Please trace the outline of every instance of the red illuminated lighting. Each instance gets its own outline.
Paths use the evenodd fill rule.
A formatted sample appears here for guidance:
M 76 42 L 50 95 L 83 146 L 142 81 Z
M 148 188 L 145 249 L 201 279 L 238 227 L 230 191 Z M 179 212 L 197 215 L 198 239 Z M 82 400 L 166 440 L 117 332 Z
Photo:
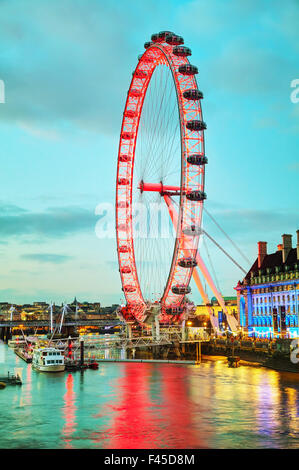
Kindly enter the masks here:
M 147 301 L 144 297 L 139 281 L 135 258 L 132 218 L 133 181 L 136 144 L 139 126 L 144 100 L 155 68 L 162 65 L 169 68 L 172 74 L 178 102 L 181 142 L 181 160 L 178 164 L 181 169 L 181 187 L 173 186 L 165 186 L 148 182 L 140 182 L 139 191 L 156 191 L 164 195 L 180 195 L 180 225 L 176 227 L 178 233 L 168 277 L 164 291 L 161 298 L 162 315 L 160 321 L 168 322 L 173 321 L 173 317 L 165 314 L 167 307 L 179 307 L 184 299 L 184 294 L 173 294 L 171 287 L 175 285 L 183 285 L 188 286 L 193 272 L 193 267 L 180 267 L 178 261 L 185 256 L 184 250 L 186 242 L 182 224 L 187 220 L 191 220 L 194 225 L 201 226 L 203 203 L 199 202 L 195 204 L 183 195 L 197 191 L 204 191 L 204 185 L 205 165 L 193 165 L 188 162 L 189 156 L 195 154 L 204 155 L 204 131 L 194 132 L 187 128 L 188 121 L 202 121 L 201 103 L 199 99 L 186 99 L 183 94 L 188 90 L 198 90 L 195 75 L 182 73 L 183 67 L 192 68 L 186 56 L 178 56 L 174 54 L 172 45 L 165 42 L 165 37 L 161 41 L 149 43 L 144 53 L 140 58 L 133 75 L 126 102 L 121 129 L 119 147 L 116 186 L 116 232 L 119 267 L 123 291 L 126 298 L 128 316 L 142 323 Z M 197 251 L 199 237 L 194 236 L 192 250 Z

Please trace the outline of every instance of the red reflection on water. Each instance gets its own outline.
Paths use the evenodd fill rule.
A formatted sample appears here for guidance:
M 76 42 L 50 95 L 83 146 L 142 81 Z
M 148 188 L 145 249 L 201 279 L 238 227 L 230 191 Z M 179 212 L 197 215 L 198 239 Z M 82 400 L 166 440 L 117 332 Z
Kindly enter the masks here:
M 95 433 L 90 437 L 95 441 L 102 443 L 104 448 L 125 449 L 137 449 L 158 447 L 159 439 L 159 429 L 153 418 L 151 408 L 153 405 L 148 394 L 149 379 L 151 372 L 151 366 L 147 364 L 134 364 L 124 364 L 124 376 L 117 380 L 115 387 L 120 398 L 118 403 L 107 405 L 109 414 L 112 414 L 112 424 L 105 432 Z
M 124 376 L 117 380 L 115 387 L 120 398 L 117 403 L 108 405 L 109 411 L 112 416 L 112 422 L 108 429 L 92 434 L 91 439 L 102 444 L 104 448 L 125 449 L 183 448 L 205 447 L 202 439 L 192 422 L 192 409 L 188 395 L 188 383 L 186 379 L 186 372 L 178 366 L 143 364 L 124 364 Z
M 75 402 L 75 394 L 73 390 L 73 378 L 72 374 L 68 374 L 66 381 L 66 392 L 64 396 L 65 405 L 63 409 L 65 422 L 62 432 L 66 444 L 66 448 L 72 448 L 71 441 L 72 441 L 71 437 L 76 429 L 75 414 L 76 409 Z

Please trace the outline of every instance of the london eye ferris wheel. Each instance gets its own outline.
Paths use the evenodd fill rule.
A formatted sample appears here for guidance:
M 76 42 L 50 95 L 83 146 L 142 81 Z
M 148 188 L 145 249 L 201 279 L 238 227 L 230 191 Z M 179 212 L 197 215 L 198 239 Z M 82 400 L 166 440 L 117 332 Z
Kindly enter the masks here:
M 116 188 L 116 233 L 119 268 L 126 305 L 122 313 L 126 320 L 146 322 L 147 313 L 152 305 L 159 305 L 159 321 L 169 323 L 180 321 L 183 317 L 186 306 L 186 297 L 190 292 L 189 285 L 193 270 L 197 266 L 196 256 L 201 230 L 203 206 L 206 195 L 204 191 L 206 159 L 204 141 L 204 132 L 206 125 L 203 120 L 201 102 L 203 95 L 198 88 L 196 78 L 199 69 L 188 61 L 192 51 L 185 46 L 183 38 L 169 31 L 152 34 L 151 41 L 145 43 L 145 52 L 138 57 L 138 63 L 133 74 L 125 105 L 121 129 L 118 156 Z M 140 207 L 144 210 L 143 219 L 145 230 L 141 234 L 140 225 Z M 174 231 L 162 234 L 162 228 L 168 227 L 171 222 Z

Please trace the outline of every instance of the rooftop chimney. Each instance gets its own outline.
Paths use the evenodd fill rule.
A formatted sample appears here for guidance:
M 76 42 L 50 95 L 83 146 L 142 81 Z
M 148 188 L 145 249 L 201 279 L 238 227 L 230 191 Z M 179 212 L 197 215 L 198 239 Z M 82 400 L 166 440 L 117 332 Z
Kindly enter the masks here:
M 282 242 L 283 240 L 282 246 L 283 244 L 282 251 L 282 257 L 283 263 L 285 263 L 287 259 L 289 253 L 292 247 L 292 235 L 288 234 L 283 234 L 282 237 Z
M 260 270 L 263 261 L 265 257 L 267 254 L 267 242 L 259 241 L 258 244 L 258 267 Z
M 296 231 L 297 235 L 297 260 L 299 260 L 299 230 Z
M 277 246 L 277 250 L 280 251 L 282 251 L 282 247 L 283 249 L 282 244 L 278 244 Z

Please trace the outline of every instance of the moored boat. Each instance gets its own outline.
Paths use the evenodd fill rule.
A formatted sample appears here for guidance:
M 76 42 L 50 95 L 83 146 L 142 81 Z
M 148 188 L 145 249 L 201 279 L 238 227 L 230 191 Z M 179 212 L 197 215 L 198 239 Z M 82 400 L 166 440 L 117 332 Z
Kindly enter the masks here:
M 21 339 L 18 338 L 14 339 L 8 340 L 8 347 L 14 348 L 18 347 L 25 346 L 27 343 L 25 339 Z
M 14 350 L 15 354 L 25 361 L 27 363 L 31 363 L 32 361 L 32 350 L 30 350 L 27 348 L 15 348 Z
M 88 364 L 88 366 L 90 369 L 97 370 L 99 367 L 98 363 L 94 360 L 92 362 Z
M 51 347 L 44 348 L 40 348 L 34 349 L 33 354 L 32 364 L 34 368 L 40 371 L 47 372 L 60 372 L 65 370 L 64 356 L 62 354 L 58 349 Z
M 8 372 L 7 376 L 1 376 L 0 378 L 0 382 L 6 385 L 6 384 L 13 385 L 22 385 L 22 383 L 21 379 L 19 375 L 11 374 Z

